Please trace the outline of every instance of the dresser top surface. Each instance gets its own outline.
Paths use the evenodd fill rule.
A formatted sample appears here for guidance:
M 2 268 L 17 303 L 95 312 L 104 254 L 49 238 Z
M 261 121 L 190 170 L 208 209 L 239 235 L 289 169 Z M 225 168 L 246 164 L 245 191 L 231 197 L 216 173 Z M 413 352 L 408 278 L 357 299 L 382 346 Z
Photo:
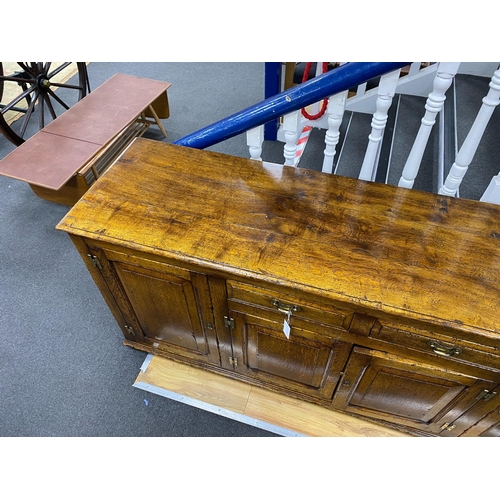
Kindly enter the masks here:
M 500 207 L 489 204 L 435 195 L 296 168 L 266 163 L 137 138 L 115 164 L 97 181 L 56 227 L 72 234 L 190 263 L 262 280 L 372 309 L 447 325 L 500 334 L 500 290 L 496 270 L 500 268 Z

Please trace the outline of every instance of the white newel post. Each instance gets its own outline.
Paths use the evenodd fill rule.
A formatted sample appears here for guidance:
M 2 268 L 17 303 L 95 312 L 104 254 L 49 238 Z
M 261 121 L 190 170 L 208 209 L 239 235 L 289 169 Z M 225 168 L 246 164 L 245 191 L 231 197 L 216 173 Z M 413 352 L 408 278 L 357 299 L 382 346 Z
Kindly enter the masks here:
M 335 95 L 329 98 L 328 106 L 326 111 L 328 118 L 328 128 L 325 135 L 325 143 L 324 158 L 322 168 L 322 172 L 327 173 L 333 173 L 333 162 L 336 152 L 336 146 L 339 142 L 340 134 L 339 130 L 341 125 L 345 109 L 346 100 L 348 95 L 348 90 Z
M 294 166 L 297 149 L 297 141 L 299 133 L 300 119 L 301 114 L 300 111 L 295 111 L 284 116 L 283 121 L 283 126 L 285 142 L 284 151 L 285 163 L 283 165 Z
M 428 96 L 425 106 L 426 110 L 417 135 L 408 158 L 404 167 L 402 175 L 398 184 L 401 187 L 412 188 L 420 167 L 421 162 L 432 128 L 435 123 L 436 117 L 443 107 L 445 99 L 445 93 L 451 85 L 460 63 L 439 63 L 436 71 L 436 75 L 434 79 L 432 92 Z
M 250 158 L 256 160 L 262 160 L 261 156 L 262 154 L 262 146 L 264 139 L 264 126 L 263 125 L 247 131 L 247 145 L 249 149 Z
M 381 76 L 378 88 L 378 95 L 376 103 L 376 110 L 371 121 L 372 130 L 368 138 L 368 145 L 358 179 L 370 181 L 374 179 L 373 178 L 378 160 L 379 152 L 380 147 L 388 117 L 388 111 L 392 103 L 400 73 L 400 69 Z
M 482 99 L 482 105 L 474 122 L 464 142 L 457 155 L 455 162 L 452 166 L 448 175 L 443 185 L 439 191 L 439 194 L 451 196 L 455 195 L 472 161 L 493 112 L 500 101 L 500 70 L 496 70 L 489 85 L 490 87 L 488 94 Z

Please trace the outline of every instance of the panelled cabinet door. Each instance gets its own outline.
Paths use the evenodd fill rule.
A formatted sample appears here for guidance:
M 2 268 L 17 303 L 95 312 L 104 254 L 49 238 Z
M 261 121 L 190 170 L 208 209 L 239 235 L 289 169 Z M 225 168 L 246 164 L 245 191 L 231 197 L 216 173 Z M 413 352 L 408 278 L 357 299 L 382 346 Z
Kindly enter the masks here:
M 461 436 L 468 437 L 500 437 L 500 410 L 496 410 L 482 420 L 476 425 L 472 427 Z
M 91 249 L 101 261 L 101 271 L 114 296 L 120 298 L 118 302 L 123 315 L 130 324 L 126 326 L 126 331 L 132 329 L 137 342 L 144 343 L 161 351 L 187 358 L 220 365 L 215 332 L 213 325 L 212 309 L 206 276 L 180 268 L 107 249 Z
M 495 435 L 495 427 L 497 427 L 496 431 L 498 436 L 500 419 L 499 398 L 500 386 L 493 389 L 482 389 L 474 394 L 475 398 L 471 403 L 470 408 L 452 422 L 446 422 L 442 427 L 441 436 L 448 436 L 453 437 L 462 436 L 490 436 Z
M 453 422 L 477 403 L 478 397 L 486 391 L 492 391 L 497 383 L 457 373 L 378 351 L 355 347 L 347 365 L 342 381 L 334 398 L 332 407 L 352 413 L 391 422 L 434 434 L 451 435 L 445 430 L 453 426 Z
M 500 437 L 500 422 L 497 422 L 496 424 L 490 427 L 480 434 L 481 437 Z
M 230 310 L 232 324 L 233 346 L 233 365 L 235 371 L 266 383 L 321 400 L 331 400 L 342 369 L 348 357 L 351 345 L 339 342 L 335 338 L 312 331 L 292 326 L 288 339 L 283 330 L 283 322 L 264 318 L 265 311 L 255 310 L 255 315 L 238 312 Z
M 493 390 L 482 394 L 480 399 L 472 409 L 464 414 L 461 418 L 453 423 L 458 425 L 462 424 L 467 430 L 460 435 L 467 437 L 500 437 L 500 385 Z

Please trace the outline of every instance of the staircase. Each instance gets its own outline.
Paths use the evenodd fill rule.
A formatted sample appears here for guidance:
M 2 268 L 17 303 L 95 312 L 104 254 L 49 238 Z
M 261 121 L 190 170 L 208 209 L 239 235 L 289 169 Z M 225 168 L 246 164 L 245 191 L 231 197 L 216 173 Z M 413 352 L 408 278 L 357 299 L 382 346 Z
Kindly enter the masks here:
M 499 63 L 391 63 L 374 63 L 370 64 L 360 63 L 348 63 L 321 74 L 322 63 L 317 63 L 318 72 L 315 78 L 285 90 L 261 103 L 200 132 L 205 142 L 223 129 L 222 138 L 218 137 L 211 144 L 224 139 L 224 133 L 235 135 L 232 125 L 236 123 L 237 133 L 246 132 L 251 158 L 393 185 L 446 195 L 500 204 L 500 166 L 497 161 L 500 145 L 497 140 L 500 117 L 494 111 L 500 100 L 500 78 Z M 314 120 L 305 118 L 294 101 L 302 100 L 313 115 L 321 108 L 321 100 L 307 99 L 315 80 L 320 87 L 330 74 L 330 88 L 341 91 L 327 95 L 328 106 L 324 115 Z M 279 113 L 281 117 L 275 140 L 266 139 L 265 125 Z M 182 145 L 196 146 L 196 133 L 175 142 Z M 273 111 L 264 118 L 258 115 L 263 111 Z M 359 80 L 353 85 L 352 73 Z

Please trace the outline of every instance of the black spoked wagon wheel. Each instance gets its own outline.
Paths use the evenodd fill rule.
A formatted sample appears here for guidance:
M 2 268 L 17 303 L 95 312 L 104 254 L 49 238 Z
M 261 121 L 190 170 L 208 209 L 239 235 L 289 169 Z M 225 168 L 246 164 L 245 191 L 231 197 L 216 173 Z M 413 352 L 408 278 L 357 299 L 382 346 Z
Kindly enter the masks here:
M 17 62 L 16 70 L 7 69 L 5 63 L 0 63 L 0 131 L 13 143 L 18 146 L 25 141 L 30 130 L 39 130 L 90 92 L 86 63 L 82 62 L 73 63 L 69 62 L 60 63 L 42 62 Z M 67 83 L 67 74 L 76 73 L 76 82 Z

